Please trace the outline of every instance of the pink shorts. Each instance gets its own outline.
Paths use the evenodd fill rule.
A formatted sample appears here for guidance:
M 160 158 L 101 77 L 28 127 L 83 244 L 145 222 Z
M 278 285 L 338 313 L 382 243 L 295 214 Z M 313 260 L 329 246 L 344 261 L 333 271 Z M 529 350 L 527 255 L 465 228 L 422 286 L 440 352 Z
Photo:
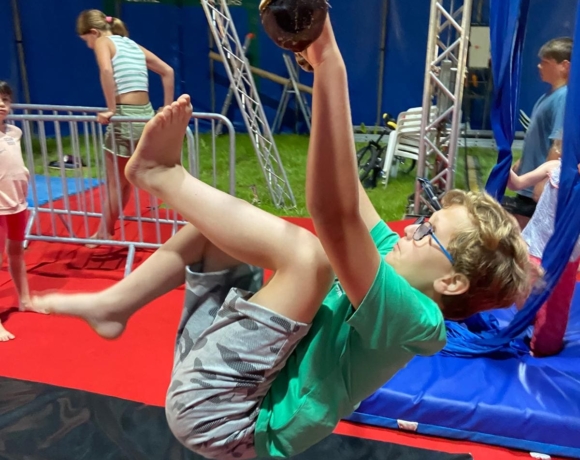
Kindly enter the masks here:
M 0 215 L 0 241 L 5 234 L 8 240 L 20 242 L 25 241 L 25 233 L 28 220 L 28 213 L 26 209 L 18 213 L 6 215 Z

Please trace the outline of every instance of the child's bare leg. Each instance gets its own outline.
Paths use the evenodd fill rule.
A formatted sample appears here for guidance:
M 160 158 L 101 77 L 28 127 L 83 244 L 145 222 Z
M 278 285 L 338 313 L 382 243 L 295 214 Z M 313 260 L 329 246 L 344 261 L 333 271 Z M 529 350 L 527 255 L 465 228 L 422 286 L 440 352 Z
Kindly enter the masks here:
M 26 267 L 24 259 L 24 252 L 23 243 L 20 241 L 16 241 L 8 240 L 7 245 L 7 252 L 8 256 L 9 270 L 17 292 L 19 301 L 19 311 L 31 310 L 31 304 L 29 288 L 27 277 Z
M 128 159 L 120 156 L 114 157 L 112 153 L 105 151 L 105 161 L 107 181 L 107 188 L 102 212 L 103 216 L 97 231 L 91 238 L 98 239 L 109 239 L 113 237 L 115 233 L 115 227 L 120 215 L 121 211 L 124 210 L 131 196 L 132 187 L 128 182 L 124 175 L 124 170 Z M 99 245 L 93 244 L 85 245 L 90 248 L 95 248 Z M 122 208 L 119 207 L 120 200 Z
M 250 264 L 274 270 L 275 274 L 271 282 L 256 295 L 254 301 L 296 321 L 310 322 L 314 316 L 329 287 L 332 275 L 318 240 L 309 232 L 199 181 L 187 173 L 180 163 L 183 137 L 192 113 L 189 96 L 181 96 L 178 101 L 167 107 L 147 124 L 138 146 L 127 166 L 126 177 L 138 187 L 148 191 L 167 203 L 194 225 L 217 247 L 234 258 Z
M 7 233 L 6 222 L 4 216 L 0 216 L 0 269 L 3 265 L 3 258 L 6 242 L 6 237 Z M 15 336 L 5 329 L 0 320 L 0 342 L 11 340 L 15 338 Z
M 15 336 L 5 329 L 0 320 L 0 342 L 3 342 L 11 340 L 15 338 Z
M 176 234 L 127 277 L 104 291 L 85 294 L 54 294 L 33 298 L 34 310 L 50 313 L 69 315 L 83 318 L 101 336 L 111 339 L 121 335 L 130 316 L 153 300 L 183 284 L 186 266 L 204 260 L 204 271 L 217 271 L 237 265 L 239 262 L 224 254 L 216 248 L 192 225 L 187 225 Z
M 7 226 L 5 216 L 0 215 L 0 270 L 3 266 L 3 258 L 6 244 L 7 232 Z

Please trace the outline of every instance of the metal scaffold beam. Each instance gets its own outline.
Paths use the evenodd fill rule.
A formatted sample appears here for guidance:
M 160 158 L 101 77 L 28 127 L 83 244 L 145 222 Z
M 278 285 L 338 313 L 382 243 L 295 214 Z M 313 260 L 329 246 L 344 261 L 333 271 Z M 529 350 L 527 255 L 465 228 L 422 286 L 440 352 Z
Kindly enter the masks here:
M 232 18 L 229 9 L 227 0 L 201 0 L 213 37 L 220 54 L 230 81 L 230 85 L 240 109 L 248 132 L 256 153 L 274 204 L 278 207 L 294 207 L 296 203 L 269 125 L 263 109 L 244 48 L 239 38 Z
M 439 197 L 454 187 L 454 177 L 461 120 L 461 112 L 465 74 L 467 67 L 467 57 L 471 20 L 472 0 L 431 0 L 431 7 L 423 98 L 423 104 L 417 178 L 426 178 Z M 434 210 L 422 194 L 422 187 L 420 181 L 416 181 L 412 214 L 424 214 Z M 438 107 L 433 117 L 431 109 L 432 105 Z

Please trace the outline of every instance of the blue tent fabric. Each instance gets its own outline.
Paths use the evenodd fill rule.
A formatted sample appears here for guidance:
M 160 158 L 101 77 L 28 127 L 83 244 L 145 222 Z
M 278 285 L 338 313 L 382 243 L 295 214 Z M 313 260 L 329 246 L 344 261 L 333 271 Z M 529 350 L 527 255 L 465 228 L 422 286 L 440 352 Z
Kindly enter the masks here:
M 514 139 L 517 119 L 516 113 L 518 102 L 523 46 L 529 6 L 529 0 L 491 0 L 490 27 L 493 78 L 495 82 L 491 118 L 492 128 L 498 147 L 498 161 L 491 173 L 486 186 L 486 191 L 499 201 L 503 198 L 512 162 L 512 154 L 511 147 Z
M 519 354 L 530 352 L 525 343 L 525 336 L 538 311 L 549 296 L 560 277 L 571 255 L 580 234 L 580 209 L 577 205 L 580 200 L 580 175 L 578 169 L 580 162 L 580 132 L 577 128 L 580 123 L 580 88 L 578 84 L 580 77 L 580 47 L 576 46 L 573 51 L 564 125 L 562 167 L 554 234 L 545 248 L 542 266 L 545 271 L 542 288 L 534 291 L 527 301 L 524 307 L 505 328 L 499 329 L 489 321 L 486 328 L 481 325 L 486 322 L 482 314 L 477 320 L 479 330 L 470 330 L 469 324 L 463 324 L 448 322 L 448 343 L 442 353 L 457 356 L 469 356 L 488 355 L 496 353 Z M 509 8 L 502 1 L 492 2 L 492 6 L 506 10 L 492 12 L 492 17 L 498 14 L 508 14 Z M 499 165 L 496 171 L 496 183 L 507 182 L 507 176 L 501 179 L 501 173 L 509 174 L 509 169 L 505 170 Z M 576 27 L 575 42 L 580 43 L 580 27 Z M 503 195 L 503 190 L 497 185 L 496 196 Z M 492 40 L 500 39 L 499 34 L 492 34 Z M 502 43 L 492 42 L 492 50 Z M 580 7 L 577 12 L 576 25 L 580 17 Z M 503 151 L 507 158 L 511 158 L 511 153 Z M 500 164 L 505 160 L 499 157 Z M 505 105 L 512 102 L 504 101 Z

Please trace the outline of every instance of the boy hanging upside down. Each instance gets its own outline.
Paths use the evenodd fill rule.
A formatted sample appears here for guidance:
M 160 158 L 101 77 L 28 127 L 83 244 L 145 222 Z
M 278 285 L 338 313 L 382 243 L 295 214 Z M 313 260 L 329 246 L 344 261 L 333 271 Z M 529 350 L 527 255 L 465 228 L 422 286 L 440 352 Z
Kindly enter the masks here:
M 260 457 L 287 457 L 298 454 L 330 434 L 338 422 L 418 354 L 431 356 L 445 345 L 444 318 L 461 319 L 486 309 L 508 306 L 529 292 L 530 262 L 518 226 L 490 196 L 453 191 L 446 195 L 443 208 L 422 224 L 408 226 L 402 239 L 391 231 L 376 212 L 358 181 L 345 66 L 328 19 L 321 37 L 302 54 L 314 70 L 313 120 L 307 167 L 306 199 L 318 236 L 203 183 L 188 174 L 179 162 L 182 142 L 192 111 L 189 96 L 183 96 L 148 123 L 140 143 L 125 172 L 132 183 L 166 202 L 190 222 L 128 277 L 101 293 L 36 297 L 36 309 L 83 318 L 104 338 L 119 337 L 133 313 L 186 281 L 185 305 L 178 332 L 173 373 L 165 404 L 169 425 L 177 438 L 188 448 L 204 456 L 222 460 Z M 275 272 L 267 284 L 261 286 L 262 268 Z

